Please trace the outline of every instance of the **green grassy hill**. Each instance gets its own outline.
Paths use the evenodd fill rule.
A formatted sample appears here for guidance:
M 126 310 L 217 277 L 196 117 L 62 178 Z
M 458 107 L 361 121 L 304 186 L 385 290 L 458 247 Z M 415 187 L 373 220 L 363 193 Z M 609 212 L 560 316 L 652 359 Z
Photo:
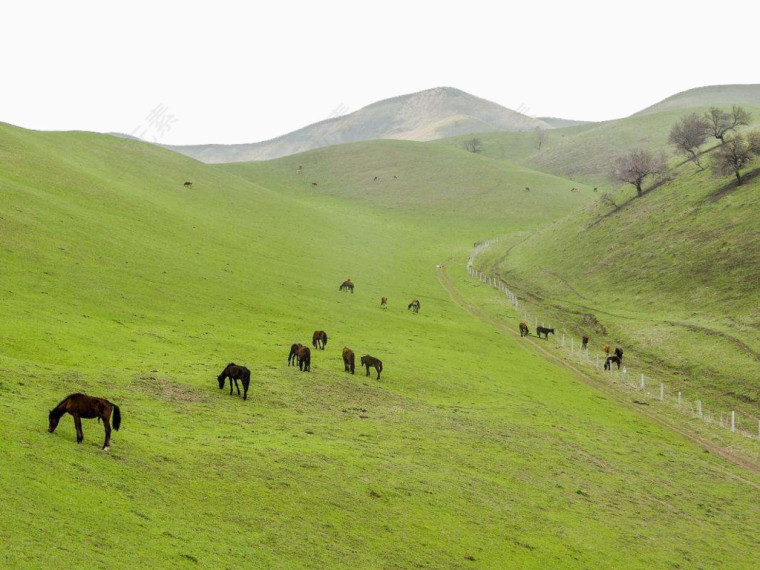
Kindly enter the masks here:
M 410 568 L 597 567 L 751 567 L 756 545 L 758 475 L 725 462 L 688 439 L 586 384 L 577 376 L 461 308 L 462 297 L 494 301 L 496 294 L 465 279 L 463 265 L 474 239 L 532 230 L 587 201 L 587 190 L 571 196 L 566 181 L 453 151 L 436 159 L 409 142 L 369 148 L 353 157 L 346 147 L 329 168 L 329 156 L 303 155 L 301 176 L 288 161 L 248 167 L 213 167 L 153 146 L 98 134 L 31 132 L 0 123 L 0 310 L 0 564 L 4 567 L 57 567 L 69 559 L 84 567 Z M 55 434 L 47 434 L 47 410 L 75 390 L 106 397 L 122 407 L 123 423 L 108 454 L 101 451 L 102 426 L 84 421 L 85 444 L 76 446 L 72 421 L 65 417 Z M 329 331 L 328 349 L 314 354 L 310 375 L 285 366 L 290 342 L 307 342 L 315 328 Z M 383 380 L 344 374 L 339 352 L 345 344 L 384 359 Z M 248 402 L 218 389 L 216 376 L 230 360 L 252 368 Z M 349 276 L 357 284 L 355 295 L 338 293 L 338 284 Z M 413 297 L 421 300 L 422 311 L 414 316 L 404 308 Z M 399 192 L 384 185 L 389 174 L 405 185 Z M 366 177 L 382 167 L 380 191 Z M 386 312 L 378 307 L 381 294 L 390 298 Z M 438 201 L 436 187 L 450 197 Z M 448 275 L 456 285 L 441 287 Z
M 745 106 L 760 106 L 760 84 L 747 84 L 743 85 L 723 85 L 700 87 L 679 93 L 665 99 L 637 113 L 639 116 L 677 109 L 686 109 L 696 107 L 744 105 Z
M 756 218 L 760 207 L 760 179 L 753 178 L 738 188 L 730 177 L 715 178 L 709 170 L 698 172 L 691 163 L 670 173 L 675 179 L 637 199 L 633 190 L 622 190 L 614 196 L 617 207 L 599 200 L 558 223 L 505 250 L 505 246 L 495 248 L 480 261 L 522 290 L 522 295 L 553 322 L 560 322 L 578 334 L 588 332 L 600 346 L 609 338 L 629 348 L 631 367 L 645 366 L 675 389 L 728 409 L 740 409 L 756 421 L 748 427 L 754 433 L 760 413 L 760 291 L 757 286 L 760 275 L 760 235 Z

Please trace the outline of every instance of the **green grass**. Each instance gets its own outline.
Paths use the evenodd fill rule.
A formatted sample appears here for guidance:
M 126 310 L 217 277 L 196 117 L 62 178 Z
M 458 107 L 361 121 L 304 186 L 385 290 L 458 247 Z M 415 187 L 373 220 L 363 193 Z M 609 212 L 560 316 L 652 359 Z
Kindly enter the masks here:
M 587 189 L 575 196 L 564 190 L 570 182 L 489 160 L 407 143 L 380 143 L 350 153 L 350 146 L 298 156 L 307 173 L 298 177 L 289 158 L 265 165 L 214 167 L 141 143 L 85 133 L 36 133 L 0 124 L 0 265 L 3 277 L 0 287 L 0 565 L 7 567 L 57 567 L 67 559 L 85 567 L 327 567 L 334 568 L 605 567 L 751 567 L 756 541 L 758 477 L 706 453 L 688 440 L 616 402 L 462 308 L 461 301 L 442 285 L 435 265 L 444 262 L 461 295 L 488 306 L 496 294 L 466 279 L 462 268 L 473 241 L 501 234 L 531 231 L 588 201 Z M 46 432 L 48 409 L 74 390 L 107 397 L 121 406 L 124 427 L 113 435 L 111 453 L 100 452 L 102 427 L 87 420 L 84 445 L 77 446 L 69 417 L 52 436 Z M 313 354 L 313 372 L 305 375 L 285 365 L 290 342 L 307 342 L 315 328 L 329 331 L 327 350 Z M 383 381 L 344 374 L 339 354 L 344 344 L 384 359 Z M 229 360 L 250 366 L 254 378 L 247 403 L 218 389 L 215 376 Z M 356 284 L 355 295 L 337 293 L 338 284 L 349 276 Z M 422 311 L 414 316 L 404 307 L 413 298 L 421 299 Z M 366 179 L 371 172 L 381 172 L 382 187 Z M 378 308 L 380 295 L 390 298 L 388 311 Z M 397 171 L 399 188 L 385 181 Z

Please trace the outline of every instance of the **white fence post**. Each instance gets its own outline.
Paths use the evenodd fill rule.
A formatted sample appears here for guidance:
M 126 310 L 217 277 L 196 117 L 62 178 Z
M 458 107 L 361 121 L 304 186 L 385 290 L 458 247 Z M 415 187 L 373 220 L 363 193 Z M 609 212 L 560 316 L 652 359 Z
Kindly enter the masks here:
M 643 372 L 641 375 L 640 386 L 640 388 L 643 390 L 645 387 L 645 378 Z
M 659 396 L 660 401 L 663 401 L 664 399 L 664 384 L 662 383 L 660 383 L 660 398 Z
M 571 354 L 574 350 L 574 340 L 572 336 L 571 339 Z
M 701 400 L 698 400 L 697 403 L 697 412 L 699 417 L 702 417 L 702 404 Z
M 731 413 L 731 431 L 734 432 L 736 431 L 735 426 L 735 411 L 732 410 Z
M 682 401 L 681 395 L 682 397 L 681 391 L 679 391 L 678 394 L 678 406 L 681 407 Z

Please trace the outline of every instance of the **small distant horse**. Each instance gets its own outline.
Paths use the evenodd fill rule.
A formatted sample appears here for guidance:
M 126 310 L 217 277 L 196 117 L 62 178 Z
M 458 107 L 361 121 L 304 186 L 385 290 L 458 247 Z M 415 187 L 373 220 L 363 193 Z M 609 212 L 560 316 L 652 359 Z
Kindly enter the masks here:
M 387 297 L 381 297 L 381 308 L 387 309 Z
M 192 188 L 193 184 L 193 183 L 189 181 L 185 181 L 183 186 L 185 187 L 183 188 L 188 188 L 188 189 Z
M 609 356 L 607 357 L 604 365 L 604 369 L 607 370 L 611 370 L 611 365 L 612 363 L 616 363 L 619 371 L 621 364 L 621 358 L 616 355 L 613 356 Z
M 311 182 L 311 186 L 313 187 L 317 187 L 318 185 L 318 183 L 316 182 Z
M 315 331 L 313 334 L 313 341 L 312 343 L 315 349 L 320 349 L 324 350 L 326 344 L 328 340 L 327 333 L 323 331 Z
M 49 433 L 53 433 L 57 427 L 60 419 L 66 412 L 73 416 L 77 439 L 77 443 L 82 443 L 84 438 L 82 428 L 81 419 L 91 419 L 98 418 L 98 422 L 102 419 L 105 430 L 105 441 L 102 449 L 107 452 L 110 447 L 111 426 L 109 421 L 113 415 L 113 428 L 118 431 L 121 424 L 121 415 L 119 407 L 105 399 L 88 396 L 79 392 L 68 396 L 49 412 Z
M 571 192 L 575 193 L 579 192 L 579 189 L 575 187 L 571 189 Z
M 377 372 L 377 380 L 381 379 L 380 378 L 380 374 L 383 369 L 382 361 L 374 357 L 367 355 L 361 357 L 361 366 L 366 367 L 366 376 L 370 376 L 370 366 L 374 367 Z
M 298 175 L 302 174 L 303 170 L 303 166 L 301 165 L 299 165 L 297 169 L 297 173 Z
M 377 176 L 375 176 L 373 180 L 375 182 L 379 181 L 379 177 Z
M 288 361 L 288 366 L 292 365 L 297 367 L 298 363 L 298 353 L 299 349 L 303 347 L 303 345 L 299 343 L 295 343 L 291 345 Z
M 250 381 L 250 370 L 246 367 L 237 365 L 234 363 L 229 363 L 218 377 L 219 389 L 223 389 L 227 378 L 230 380 L 230 395 L 233 395 L 233 381 L 238 395 L 240 395 L 240 388 L 238 384 L 238 379 L 242 382 L 244 391 L 243 395 L 243 399 L 246 400 Z
M 526 186 L 525 189 L 525 191 L 529 192 L 530 191 L 530 187 L 528 186 Z
M 617 356 L 622 362 L 623 356 L 623 350 L 619 348 L 616 347 L 614 351 L 614 355 Z
M 350 291 L 352 294 L 354 291 L 354 285 L 350 278 L 348 279 L 342 283 L 339 287 L 339 291 L 343 291 L 346 292 Z
M 604 351 L 606 356 L 609 356 L 611 348 L 609 344 L 610 343 L 605 343 L 604 347 Z
M 419 300 L 414 299 L 408 306 L 408 310 L 412 309 L 414 313 L 418 313 L 420 309 L 420 304 Z
M 537 335 L 540 339 L 542 334 L 544 335 L 546 340 L 548 340 L 548 333 L 555 334 L 555 330 L 552 328 L 547 328 L 542 326 L 538 326 L 536 329 Z
M 582 338 L 582 349 L 587 349 L 589 338 L 587 335 L 583 335 Z
M 343 348 L 342 355 L 344 363 L 344 368 L 346 372 L 350 372 L 351 374 L 355 374 L 355 355 L 353 351 L 347 347 Z
M 521 337 L 528 336 L 530 335 L 529 329 L 527 324 L 525 321 L 521 321 L 523 322 L 520 322 L 519 327 Z
M 303 372 L 310 372 L 310 349 L 306 346 L 301 346 L 298 350 L 298 363 L 299 369 Z

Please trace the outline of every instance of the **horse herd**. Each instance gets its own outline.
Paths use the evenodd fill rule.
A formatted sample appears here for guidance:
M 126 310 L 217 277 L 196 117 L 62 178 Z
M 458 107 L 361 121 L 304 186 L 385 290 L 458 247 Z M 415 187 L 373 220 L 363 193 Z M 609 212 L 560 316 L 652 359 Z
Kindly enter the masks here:
M 606 357 L 604 365 L 604 370 L 611 370 L 611 365 L 616 364 L 619 370 L 621 366 L 623 357 L 623 350 L 616 347 L 612 356 L 610 356 L 610 345 L 605 343 L 604 348 Z M 541 326 L 536 327 L 536 333 L 539 339 L 543 337 L 548 340 L 548 334 L 555 334 L 555 329 Z M 528 324 L 523 320 L 519 325 L 520 337 L 530 336 Z M 582 349 L 587 349 L 589 341 L 588 335 L 582 335 Z
M 62 416 L 68 413 L 73 417 L 78 443 L 82 443 L 83 437 L 81 419 L 96 419 L 103 422 L 105 433 L 105 439 L 102 450 L 108 451 L 110 447 L 111 421 L 113 419 L 113 429 L 119 430 L 121 423 L 121 412 L 119 406 L 105 399 L 94 397 L 79 393 L 75 393 L 68 396 L 49 412 L 49 434 L 55 431 Z M 241 395 L 240 384 L 243 389 L 243 400 L 247 400 L 247 393 L 250 385 L 251 373 L 249 368 L 230 362 L 217 377 L 219 389 L 223 389 L 229 378 L 230 395 L 234 394 L 233 388 L 237 390 L 237 395 Z M 311 348 L 299 343 L 293 343 L 288 358 L 288 365 L 298 366 L 301 372 L 310 372 L 311 360 Z M 370 355 L 365 355 L 360 357 L 360 365 L 366 368 L 366 376 L 370 376 L 370 369 L 374 368 L 377 374 L 376 379 L 380 380 L 383 364 L 381 360 Z M 342 353 L 345 372 L 355 373 L 355 354 L 350 348 L 344 347 Z M 328 341 L 328 334 L 324 331 L 318 330 L 313 333 L 312 345 L 315 350 L 324 350 Z M 339 285 L 339 291 L 354 293 L 354 285 L 350 278 Z M 420 301 L 415 299 L 407 306 L 416 314 L 420 308 Z M 387 309 L 387 297 L 381 297 L 381 308 Z

